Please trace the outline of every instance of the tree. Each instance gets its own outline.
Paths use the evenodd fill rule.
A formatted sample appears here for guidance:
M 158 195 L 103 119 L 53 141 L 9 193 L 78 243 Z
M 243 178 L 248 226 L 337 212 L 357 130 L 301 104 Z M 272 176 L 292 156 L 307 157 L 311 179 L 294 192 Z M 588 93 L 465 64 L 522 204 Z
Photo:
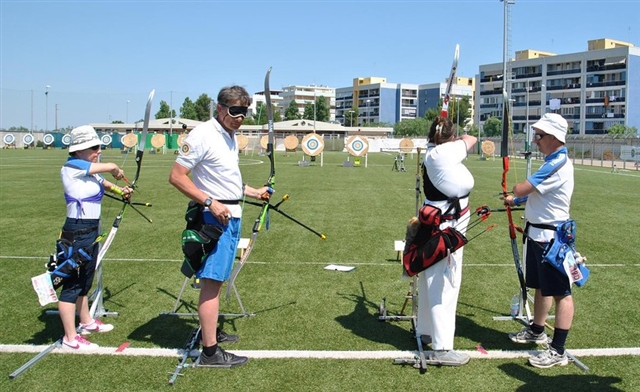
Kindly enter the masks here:
M 328 122 L 330 119 L 330 114 L 326 99 L 324 96 L 318 96 L 315 101 L 315 118 L 317 121 Z
M 463 128 L 471 117 L 471 105 L 469 96 L 465 96 L 461 97 L 452 97 L 449 103 L 448 110 L 448 115 L 452 122 L 458 126 L 458 128 Z M 425 119 L 432 121 L 438 116 L 442 110 L 443 103 L 443 99 L 440 99 L 436 109 L 430 108 L 425 114 Z
M 610 135 L 617 135 L 628 136 L 637 135 L 638 129 L 635 127 L 628 127 L 623 124 L 615 124 L 607 129 L 607 134 Z
M 394 129 L 394 134 L 400 136 L 414 137 L 415 136 L 426 136 L 430 127 L 432 122 L 424 118 L 418 118 L 414 119 L 405 119 L 395 124 Z
M 208 121 L 210 118 L 210 105 L 216 105 L 206 93 L 202 93 L 197 99 L 194 105 L 195 107 L 196 116 L 195 120 L 202 121 Z M 213 118 L 217 116 L 217 112 L 214 108 Z
M 308 102 L 305 104 L 304 111 L 302 117 L 303 119 L 310 120 L 314 120 L 314 106 L 312 102 Z
M 473 136 L 478 137 L 479 133 L 479 126 L 474 124 L 469 127 L 467 131 L 467 134 Z
M 358 108 L 354 106 L 349 111 L 345 111 L 344 115 L 345 117 L 345 126 L 349 126 L 352 127 L 356 125 L 358 120 L 359 112 Z
M 441 108 L 441 103 L 440 106 L 440 110 L 431 108 L 425 113 L 425 119 L 431 122 L 433 122 L 439 115 Z
M 155 115 L 155 119 L 169 118 L 173 118 L 177 116 L 175 110 L 170 110 L 170 108 L 167 102 L 161 99 L 160 104 L 160 108 L 156 114 Z
M 502 132 L 502 121 L 497 118 L 492 116 L 485 121 L 483 129 L 483 136 L 486 137 L 500 136 Z
M 285 111 L 284 120 L 287 121 L 295 120 L 300 119 L 301 116 L 298 109 L 297 103 L 293 99 L 288 106 Z
M 257 102 L 256 109 L 256 113 L 253 114 L 253 121 L 255 125 L 263 125 L 268 123 L 268 114 L 266 108 L 266 104 L 261 101 Z M 282 117 L 279 111 L 272 103 L 273 121 L 276 122 L 282 121 Z M 246 123 L 246 121 L 245 124 L 250 125 Z
M 196 110 L 195 104 L 194 104 L 189 97 L 186 97 L 180 109 L 180 117 L 184 119 L 186 119 L 197 120 L 197 116 L 198 114 Z

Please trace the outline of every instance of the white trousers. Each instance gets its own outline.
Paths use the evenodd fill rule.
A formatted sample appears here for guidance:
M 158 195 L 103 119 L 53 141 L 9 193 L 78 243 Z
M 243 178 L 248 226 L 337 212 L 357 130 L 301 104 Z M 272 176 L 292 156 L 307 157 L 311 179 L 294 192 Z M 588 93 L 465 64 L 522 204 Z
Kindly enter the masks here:
M 453 350 L 454 340 L 457 303 L 461 284 L 464 246 L 444 259 L 439 261 L 424 271 L 418 274 L 418 298 L 417 333 L 421 335 L 430 335 L 432 339 L 432 346 L 434 350 Z M 464 234 L 469 217 L 465 214 L 466 219 L 456 228 Z

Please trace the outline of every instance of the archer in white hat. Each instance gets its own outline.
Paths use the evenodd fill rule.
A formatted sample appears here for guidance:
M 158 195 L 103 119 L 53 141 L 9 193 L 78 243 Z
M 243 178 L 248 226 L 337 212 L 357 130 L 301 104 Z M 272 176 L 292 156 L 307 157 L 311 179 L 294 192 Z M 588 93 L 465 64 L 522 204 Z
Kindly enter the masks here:
M 540 168 L 528 178 L 512 187 L 514 196 L 509 195 L 504 197 L 505 204 L 512 205 L 526 204 L 525 213 L 527 224 L 525 229 L 526 247 L 526 286 L 535 290 L 533 321 L 519 332 L 509 334 L 509 338 L 515 343 L 530 343 L 545 344 L 549 341 L 544 329 L 549 310 L 554 302 L 556 311 L 553 335 L 553 339 L 547 348 L 528 360 L 533 367 L 544 368 L 567 365 L 569 360 L 565 349 L 565 345 L 574 315 L 574 304 L 571 290 L 572 284 L 568 278 L 548 263 L 543 262 L 543 252 L 554 236 L 556 226 L 570 219 L 570 204 L 574 186 L 574 169 L 565 144 L 568 127 L 567 121 L 560 114 L 546 113 L 532 127 L 534 131 L 534 141 L 546 158 Z
M 127 199 L 132 191 L 130 187 L 120 187 L 102 177 L 101 173 L 110 173 L 116 179 L 124 179 L 124 172 L 116 164 L 99 162 L 101 142 L 93 127 L 85 125 L 72 129 L 70 134 L 69 157 L 61 170 L 61 176 L 66 204 L 66 219 L 62 228 L 61 235 L 57 242 L 58 258 L 49 267 L 54 287 L 63 286 L 59 296 L 58 308 L 64 331 L 62 346 L 64 350 L 74 352 L 95 350 L 99 347 L 83 336 L 95 333 L 107 332 L 113 329 L 113 325 L 104 323 L 100 320 L 92 318 L 89 310 L 87 297 L 93 282 L 99 248 L 98 238 L 100 226 L 101 202 L 106 189 Z M 75 251 L 71 255 L 60 251 L 66 246 Z M 72 273 L 66 273 L 65 266 L 72 269 Z M 79 326 L 76 325 L 76 312 L 79 316 Z

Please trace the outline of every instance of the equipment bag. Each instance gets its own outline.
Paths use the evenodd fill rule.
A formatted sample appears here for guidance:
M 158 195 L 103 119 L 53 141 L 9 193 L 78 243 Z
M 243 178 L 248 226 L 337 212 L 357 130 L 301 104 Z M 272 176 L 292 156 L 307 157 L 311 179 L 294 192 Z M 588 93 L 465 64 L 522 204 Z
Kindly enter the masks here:
M 56 289 L 62 285 L 66 279 L 70 278 L 74 274 L 78 274 L 80 268 L 93 258 L 82 248 L 75 248 L 73 241 L 66 238 L 59 238 L 56 243 L 56 254 L 51 256 L 49 261 L 46 266 L 48 271 L 51 273 L 51 277 L 54 289 Z
M 185 257 L 180 271 L 188 278 L 191 278 L 202 266 L 207 257 L 217 244 L 219 238 L 222 234 L 222 228 L 215 225 L 204 224 L 202 214 L 205 207 L 192 201 L 189 202 L 185 218 L 187 222 L 186 228 L 182 233 L 181 241 L 183 253 Z
M 576 223 L 572 218 L 556 226 L 554 237 L 548 244 L 543 253 L 543 262 L 548 262 L 566 276 L 567 276 L 570 282 L 575 284 L 579 287 L 583 286 L 591 273 L 583 261 L 586 260 L 575 250 L 576 227 Z
M 439 261 L 444 259 L 457 250 L 464 246 L 468 241 L 465 236 L 452 226 L 441 230 L 439 226 L 441 214 L 441 209 L 428 205 L 424 205 L 420 210 L 417 218 L 412 218 L 409 223 L 405 240 L 405 248 L 403 254 L 403 267 L 409 276 L 413 276 L 425 270 Z M 438 223 L 437 225 L 427 223 Z

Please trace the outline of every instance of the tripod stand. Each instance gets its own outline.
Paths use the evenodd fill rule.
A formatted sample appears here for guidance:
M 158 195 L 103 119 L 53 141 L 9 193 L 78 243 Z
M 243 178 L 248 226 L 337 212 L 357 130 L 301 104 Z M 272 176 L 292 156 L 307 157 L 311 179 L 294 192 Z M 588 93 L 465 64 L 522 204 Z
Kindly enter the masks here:
M 392 168 L 392 171 L 404 172 L 406 171 L 404 163 L 404 154 L 400 153 L 395 157 L 394 162 L 394 164 Z

